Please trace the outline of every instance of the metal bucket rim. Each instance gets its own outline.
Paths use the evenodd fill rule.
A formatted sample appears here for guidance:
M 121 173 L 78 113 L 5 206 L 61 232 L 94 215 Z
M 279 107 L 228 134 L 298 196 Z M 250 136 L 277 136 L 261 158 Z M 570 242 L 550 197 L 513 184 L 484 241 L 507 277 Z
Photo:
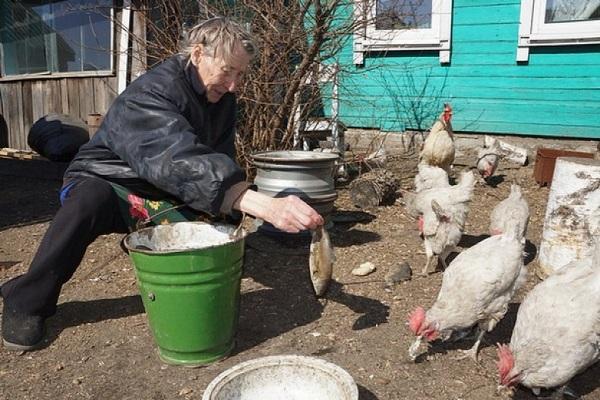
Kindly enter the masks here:
M 334 161 L 339 159 L 339 155 L 333 153 L 329 153 L 295 150 L 279 150 L 273 151 L 259 152 L 251 155 L 251 158 L 255 161 L 288 163 L 299 162 L 307 162 Z M 292 156 L 287 158 L 282 157 L 285 155 Z M 280 153 L 281 157 L 276 156 Z
M 246 229 L 242 228 L 240 233 L 236 239 L 226 243 L 213 245 L 195 249 L 185 249 L 163 250 L 160 251 L 156 250 L 146 250 L 132 247 L 129 243 L 132 236 L 144 231 L 149 231 L 157 228 L 160 226 L 172 226 L 178 224 L 195 224 L 199 225 L 222 226 L 231 227 L 235 229 L 235 225 L 220 223 L 209 223 L 202 221 L 183 221 L 166 224 L 157 225 L 140 229 L 130 233 L 125 236 L 122 241 L 123 245 L 127 250 L 129 252 L 140 253 L 148 255 L 185 253 L 194 252 L 201 250 L 213 249 L 219 247 L 234 245 L 243 240 L 248 236 L 248 232 Z

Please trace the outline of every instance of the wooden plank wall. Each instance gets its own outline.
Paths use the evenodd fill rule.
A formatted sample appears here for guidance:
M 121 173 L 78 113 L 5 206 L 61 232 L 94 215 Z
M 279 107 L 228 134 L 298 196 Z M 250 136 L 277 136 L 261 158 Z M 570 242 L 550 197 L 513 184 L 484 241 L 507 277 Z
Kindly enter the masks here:
M 555 46 L 531 48 L 529 63 L 517 63 L 516 58 L 521 0 L 453 0 L 452 15 L 451 63 L 441 65 L 436 51 L 402 51 L 366 54 L 364 67 L 356 67 L 352 62 L 352 40 L 348 41 L 339 60 L 343 69 L 340 79 L 340 118 L 347 126 L 399 131 L 406 129 L 428 129 L 433 119 L 440 114 L 444 102 L 450 101 L 454 109 L 453 126 L 456 131 L 582 138 L 600 138 L 600 45 Z
M 89 113 L 96 113 L 105 114 L 116 95 L 116 77 L 95 77 L 91 78 L 71 78 L 4 82 L 0 83 L 0 112 L 6 121 L 8 129 L 8 140 L 7 147 L 23 150 L 29 150 L 27 143 L 27 135 L 32 124 L 40 118 L 50 113 L 67 114 L 81 118 L 85 122 Z

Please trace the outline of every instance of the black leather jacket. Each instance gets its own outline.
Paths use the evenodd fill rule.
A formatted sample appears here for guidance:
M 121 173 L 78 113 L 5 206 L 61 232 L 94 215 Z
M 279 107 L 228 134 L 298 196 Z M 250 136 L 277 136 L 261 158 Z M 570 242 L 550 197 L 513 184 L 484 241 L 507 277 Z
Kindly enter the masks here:
M 82 146 L 65 173 L 65 181 L 81 176 L 95 176 L 119 183 L 143 194 L 156 194 L 161 192 L 175 196 L 194 209 L 214 215 L 219 214 L 226 190 L 245 180 L 244 172 L 235 162 L 235 148 L 234 144 L 235 128 L 236 102 L 234 95 L 230 93 L 225 94 L 218 103 L 208 103 L 204 94 L 205 90 L 193 64 L 186 66 L 188 58 L 182 55 L 177 55 L 168 59 L 130 84 L 123 93 L 116 98 L 105 117 L 99 129 L 89 142 Z

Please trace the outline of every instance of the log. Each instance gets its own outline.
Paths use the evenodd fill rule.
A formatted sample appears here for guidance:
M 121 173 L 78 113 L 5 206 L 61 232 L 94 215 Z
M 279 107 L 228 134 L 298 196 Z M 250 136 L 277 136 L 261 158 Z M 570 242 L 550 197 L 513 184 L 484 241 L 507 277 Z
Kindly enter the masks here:
M 384 169 L 376 169 L 368 172 L 358 177 L 350 184 L 349 189 L 351 198 L 354 205 L 361 208 L 375 207 L 381 205 L 389 205 L 393 204 L 396 198 L 396 193 L 399 187 L 399 182 L 395 175 Z
M 541 278 L 551 275 L 571 262 L 591 257 L 595 243 L 595 232 L 590 231 L 590 216 L 600 208 L 600 161 L 585 158 L 565 157 L 559 157 L 556 161 L 552 185 L 549 193 L 544 222 L 542 238 L 539 251 L 537 275 Z

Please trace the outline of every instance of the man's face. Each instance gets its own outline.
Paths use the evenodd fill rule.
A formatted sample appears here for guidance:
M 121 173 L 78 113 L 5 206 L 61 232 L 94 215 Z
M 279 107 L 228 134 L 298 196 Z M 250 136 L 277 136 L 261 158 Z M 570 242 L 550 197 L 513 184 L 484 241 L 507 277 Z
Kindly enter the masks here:
M 225 60 L 220 57 L 214 57 L 207 52 L 203 52 L 200 45 L 193 55 L 199 76 L 205 87 L 207 100 L 212 103 L 217 103 L 226 92 L 235 92 L 247 67 L 251 60 L 251 56 L 240 45 L 235 48 L 230 60 Z

